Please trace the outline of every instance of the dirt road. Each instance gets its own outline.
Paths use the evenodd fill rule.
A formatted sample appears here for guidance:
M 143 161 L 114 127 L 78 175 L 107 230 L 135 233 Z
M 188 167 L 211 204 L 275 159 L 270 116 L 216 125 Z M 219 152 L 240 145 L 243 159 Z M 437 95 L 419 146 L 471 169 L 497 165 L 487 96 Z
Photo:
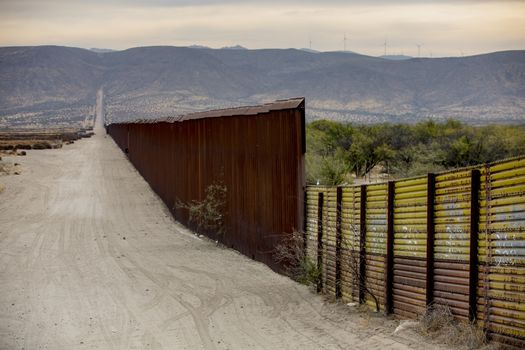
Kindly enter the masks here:
M 386 349 L 433 348 L 414 340 L 390 336 L 395 323 L 381 318 L 363 316 L 345 306 L 328 304 L 304 287 L 233 251 L 217 247 L 211 242 L 197 238 L 174 222 L 163 205 L 109 137 L 99 128 L 95 137 L 77 142 L 60 150 L 31 151 L 22 160 L 23 175 L 0 177 L 6 188 L 0 195 L 0 349 L 351 349 Z
M 103 88 L 100 88 L 97 93 L 96 102 L 96 115 L 94 127 L 95 132 L 98 132 L 99 134 L 103 131 L 104 127 L 104 95 Z

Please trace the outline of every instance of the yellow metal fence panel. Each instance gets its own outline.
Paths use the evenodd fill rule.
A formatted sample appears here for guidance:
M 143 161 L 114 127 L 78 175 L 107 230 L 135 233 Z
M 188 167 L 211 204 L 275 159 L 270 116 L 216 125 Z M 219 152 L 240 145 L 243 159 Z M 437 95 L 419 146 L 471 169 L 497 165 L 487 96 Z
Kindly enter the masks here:
M 343 302 L 359 301 L 358 279 L 359 263 L 360 220 L 360 202 L 361 196 L 360 191 L 360 187 L 352 186 L 354 187 L 345 187 L 342 189 L 341 220 L 342 241 L 341 242 L 341 290 Z
M 324 195 L 323 226 L 323 264 L 322 268 L 323 274 L 323 291 L 326 293 L 335 297 L 336 293 L 336 286 L 337 282 L 336 279 L 336 231 L 337 209 L 337 202 L 336 198 L 337 194 L 337 187 L 332 187 L 327 189 Z
M 426 253 L 427 231 L 426 227 L 427 217 L 427 176 L 420 178 L 404 180 L 395 182 L 394 201 L 394 239 L 393 302 L 393 312 L 397 317 L 415 318 L 424 312 L 426 307 Z
M 502 162 L 481 168 L 479 242 L 479 259 L 478 308 L 477 317 L 479 324 L 504 339 L 525 347 L 525 157 L 518 159 Z
M 318 237 L 318 195 L 321 189 L 314 187 L 308 187 L 306 193 L 306 225 L 305 229 L 306 237 L 306 256 L 314 265 L 317 261 Z
M 436 176 L 434 218 L 435 229 L 434 252 L 435 263 L 434 268 L 434 303 L 448 305 L 457 318 L 468 320 L 469 314 L 469 270 L 470 238 L 470 211 L 471 189 L 471 170 L 461 170 L 441 174 Z
M 459 319 L 468 320 L 470 302 L 477 301 L 476 317 L 478 324 L 488 330 L 493 338 L 525 348 L 525 156 L 476 168 L 461 169 L 436 175 L 433 209 L 434 237 L 433 285 L 430 295 L 435 303 L 448 305 Z M 366 287 L 379 299 L 380 307 L 384 308 L 385 298 L 387 233 L 389 221 L 393 230 L 393 262 L 392 289 L 393 313 L 400 317 L 414 318 L 425 310 L 427 289 L 427 211 L 428 185 L 427 176 L 394 182 L 393 215 L 388 216 L 388 187 L 387 183 L 366 185 L 366 217 L 361 217 L 361 186 L 343 186 L 340 211 L 337 207 L 337 189 L 333 187 L 308 187 L 306 198 L 306 245 L 308 258 L 317 262 L 318 244 L 318 194 L 323 193 L 322 213 L 323 263 L 321 267 L 324 293 L 336 296 L 337 285 L 340 285 L 341 297 L 345 302 L 359 300 L 358 280 L 360 247 L 365 250 L 364 273 Z M 481 175 L 479 193 L 479 213 L 471 208 L 472 193 L 477 187 L 472 184 L 473 169 L 479 169 Z M 340 281 L 336 281 L 337 251 L 337 219 L 339 214 L 341 222 Z M 478 231 L 477 264 L 470 253 L 471 229 Z M 470 284 L 476 271 L 470 271 L 471 266 L 477 270 L 477 299 L 468 299 L 474 289 Z M 373 298 L 365 292 L 365 303 L 375 308 Z M 361 226 L 364 222 L 364 229 L 364 246 L 361 246 Z M 478 225 L 469 221 L 479 216 Z
M 382 309 L 384 307 L 385 275 L 386 242 L 387 234 L 387 183 L 380 184 L 368 185 L 366 189 L 366 226 L 365 241 L 366 263 L 365 282 L 368 290 L 376 296 Z M 365 294 L 365 300 L 371 307 L 375 307 L 375 302 L 369 292 Z

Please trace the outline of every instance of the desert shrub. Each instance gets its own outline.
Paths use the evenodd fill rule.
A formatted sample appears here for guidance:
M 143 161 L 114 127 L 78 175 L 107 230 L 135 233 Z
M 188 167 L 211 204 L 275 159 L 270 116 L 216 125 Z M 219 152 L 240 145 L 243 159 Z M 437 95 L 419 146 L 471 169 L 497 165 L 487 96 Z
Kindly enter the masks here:
M 32 148 L 35 149 L 51 149 L 52 147 L 50 143 L 45 141 L 43 142 L 38 142 L 33 144 Z
M 206 196 L 202 201 L 198 201 L 194 200 L 190 202 L 185 203 L 177 199 L 175 205 L 176 208 L 180 208 L 187 209 L 189 213 L 189 222 L 196 225 L 198 231 L 214 232 L 218 240 L 224 233 L 224 221 L 226 205 L 226 199 L 227 189 L 225 185 L 219 182 L 215 182 L 207 187 L 205 192 Z
M 473 323 L 460 321 L 455 318 L 450 308 L 446 305 L 432 304 L 427 309 L 425 313 L 419 318 L 419 331 L 424 335 L 439 342 L 455 347 L 461 347 L 469 349 L 477 349 L 483 346 L 487 341 L 484 331 Z
M 14 147 L 14 149 L 23 149 L 27 150 L 31 149 L 31 145 L 27 144 L 16 144 Z
M 283 268 L 286 275 L 299 282 L 308 285 L 317 285 L 321 277 L 321 269 L 317 267 L 317 262 L 307 257 L 304 242 L 304 235 L 300 232 L 295 231 L 290 234 L 285 236 L 275 248 L 273 254 L 274 260 Z

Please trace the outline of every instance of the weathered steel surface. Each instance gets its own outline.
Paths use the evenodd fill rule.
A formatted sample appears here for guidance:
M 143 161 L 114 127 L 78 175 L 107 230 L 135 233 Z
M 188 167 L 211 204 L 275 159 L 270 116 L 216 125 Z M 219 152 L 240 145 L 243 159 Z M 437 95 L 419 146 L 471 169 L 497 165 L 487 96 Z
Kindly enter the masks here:
M 306 193 L 306 240 L 307 238 L 306 247 L 306 255 L 309 260 L 313 262 L 317 262 L 318 258 L 318 242 L 319 230 L 318 209 L 319 211 L 318 202 L 318 193 L 321 191 L 316 188 L 310 187 Z
M 322 268 L 323 280 L 323 290 L 325 293 L 335 297 L 336 295 L 336 284 L 338 283 L 336 277 L 337 273 L 336 269 L 337 261 L 337 251 L 336 247 L 337 237 L 337 187 L 331 187 L 326 190 L 324 200 L 323 221 L 323 264 Z
M 489 165 L 481 169 L 480 192 L 479 257 L 480 264 L 479 271 L 477 316 L 479 324 L 494 334 L 498 333 L 503 340 L 521 339 L 521 343 L 517 344 L 518 340 L 513 341 L 517 345 L 525 346 L 525 158 Z
M 111 124 L 107 128 L 109 133 L 127 154 L 131 162 L 165 203 L 177 220 L 195 229 L 188 221 L 188 210 L 176 206 L 177 199 L 183 202 L 204 200 L 208 186 L 219 181 L 227 188 L 224 235 L 216 238 L 212 232 L 203 232 L 238 250 L 244 254 L 278 269 L 274 259 L 275 246 L 294 230 L 303 230 L 304 152 L 304 99 L 295 99 L 257 107 L 240 108 L 193 114 L 186 117 L 168 118 L 161 120 Z
M 324 207 L 324 192 L 319 192 L 317 195 L 317 220 L 318 226 L 317 233 L 317 267 L 320 271 L 323 267 L 324 261 L 324 250 L 323 246 L 324 232 L 324 221 L 323 217 Z M 317 281 L 317 293 L 323 291 L 323 278 L 319 278 Z
M 427 232 L 426 226 L 427 218 L 427 177 L 400 181 L 396 181 L 394 185 L 394 253 L 394 270 L 393 311 L 396 316 L 403 317 L 409 316 L 414 318 L 425 311 L 426 256 Z M 418 198 L 418 201 L 406 200 Z
M 461 170 L 442 174 L 436 176 L 435 191 L 434 226 L 435 227 L 434 256 L 436 260 L 434 272 L 434 296 L 433 301 L 437 304 L 448 305 L 455 316 L 461 319 L 468 319 L 469 313 L 469 286 L 470 238 L 470 210 L 463 207 L 470 207 L 471 195 L 471 170 Z M 461 277 L 457 277 L 458 273 L 464 273 Z M 443 293 L 447 293 L 447 297 L 442 297 Z
M 385 300 L 385 313 L 389 314 L 393 312 L 393 288 L 394 266 L 394 209 L 395 187 L 395 181 L 388 181 L 387 198 L 387 238 L 386 245 L 385 286 L 384 298 Z
M 341 250 L 342 242 L 342 219 L 341 215 L 342 203 L 342 187 L 337 187 L 336 192 L 336 204 L 337 208 L 336 219 L 336 298 L 341 298 L 342 294 L 341 277 L 342 273 L 341 264 L 341 258 L 342 248 Z
M 368 289 L 372 291 L 379 301 L 380 307 L 384 309 L 385 297 L 384 299 L 385 281 L 385 268 L 387 240 L 387 219 L 388 215 L 387 211 L 388 203 L 388 187 L 386 183 L 381 184 L 368 185 L 366 192 L 366 235 L 365 239 L 366 263 L 365 283 Z M 375 307 L 373 299 L 368 292 L 365 296 L 365 300 L 371 307 Z
M 479 229 L 479 202 L 480 180 L 480 171 L 474 168 L 471 172 L 471 191 L 470 214 L 470 235 L 469 276 L 469 320 L 472 322 L 476 320 L 477 316 L 477 291 L 479 267 L 478 255 Z
M 342 195 L 342 206 L 341 215 L 342 225 L 341 270 L 341 290 L 343 300 L 348 302 L 359 300 L 358 282 L 359 260 L 360 224 L 360 187 L 352 187 L 344 187 Z
M 521 347 L 525 347 L 525 156 L 478 167 L 472 167 L 441 173 L 437 175 L 396 181 L 393 185 L 394 191 L 393 204 L 389 205 L 387 183 L 343 187 L 340 218 L 328 215 L 323 218 L 328 222 L 341 220 L 341 279 L 340 283 L 343 301 L 361 301 L 373 306 L 371 298 L 358 292 L 358 275 L 364 276 L 366 286 L 383 302 L 392 299 L 392 312 L 398 317 L 414 318 L 425 311 L 429 298 L 434 303 L 448 305 L 456 317 L 465 321 L 476 319 L 478 324 L 488 330 L 492 338 Z M 394 257 L 388 264 L 393 266 L 391 283 L 385 271 L 385 255 Z M 387 232 L 393 230 L 393 246 L 387 244 Z M 350 264 L 357 261 L 359 269 L 350 269 Z M 307 191 L 320 191 L 318 186 Z M 388 209 L 391 205 L 393 210 L 390 215 Z M 325 205 L 334 206 L 329 200 Z M 323 188 L 329 194 L 331 188 Z M 352 251 L 358 259 L 352 259 Z M 392 295 L 384 295 L 391 290 Z

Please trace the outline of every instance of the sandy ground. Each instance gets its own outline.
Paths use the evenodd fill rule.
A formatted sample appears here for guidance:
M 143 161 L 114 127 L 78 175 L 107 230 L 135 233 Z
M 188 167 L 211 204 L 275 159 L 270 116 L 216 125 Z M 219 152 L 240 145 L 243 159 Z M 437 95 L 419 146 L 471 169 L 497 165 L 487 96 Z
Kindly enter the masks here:
M 0 194 L 0 349 L 324 349 L 404 349 L 437 348 L 413 337 L 391 336 L 397 322 L 359 313 L 344 305 L 328 303 L 302 286 L 231 250 L 218 247 L 212 242 L 196 237 L 174 222 L 165 207 L 108 136 L 104 135 L 98 122 L 97 135 L 59 150 L 28 151 L 28 155 L 21 159 L 23 174 L 0 177 L 5 189 Z

